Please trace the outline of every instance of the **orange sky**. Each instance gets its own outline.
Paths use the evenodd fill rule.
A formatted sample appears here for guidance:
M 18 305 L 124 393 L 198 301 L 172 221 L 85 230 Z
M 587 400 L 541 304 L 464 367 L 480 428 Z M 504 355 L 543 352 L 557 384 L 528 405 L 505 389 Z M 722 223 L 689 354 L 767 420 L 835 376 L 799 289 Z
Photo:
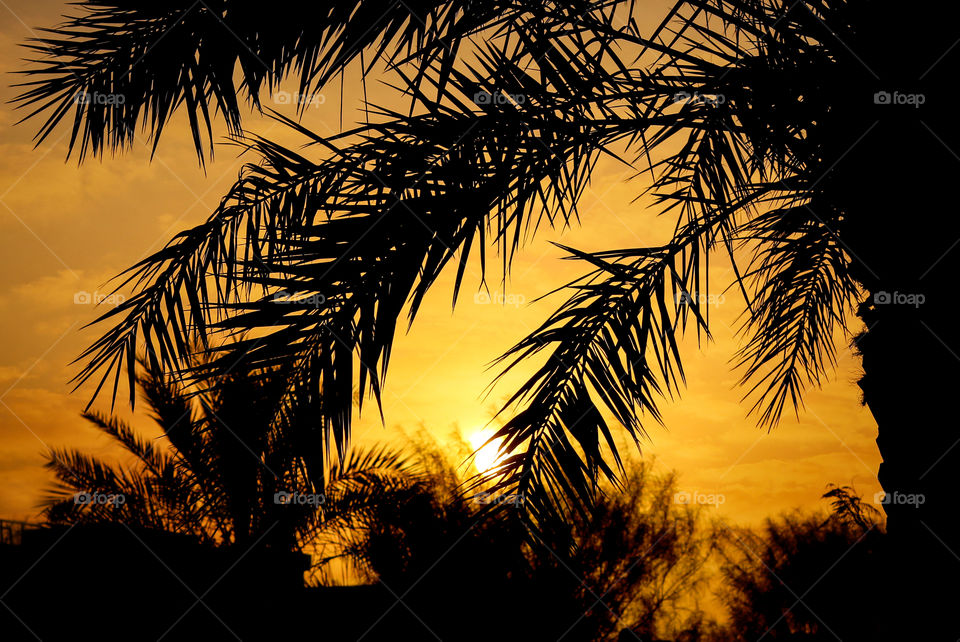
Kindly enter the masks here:
M 152 164 L 145 144 L 117 158 L 77 165 L 73 159 L 65 163 L 67 128 L 62 128 L 35 150 L 31 140 L 37 124 L 13 125 L 19 117 L 6 102 L 17 93 L 8 86 L 17 79 L 8 73 L 0 90 L 0 466 L 0 518 L 33 519 L 49 477 L 43 472 L 41 453 L 48 446 L 73 446 L 95 453 L 113 453 L 107 441 L 77 416 L 91 391 L 69 394 L 68 380 L 77 370 L 68 365 L 103 329 L 80 329 L 98 313 L 92 305 L 74 302 L 79 292 L 109 294 L 104 284 L 113 275 L 161 247 L 173 234 L 206 218 L 236 176 L 242 161 L 233 149 L 221 147 L 205 174 L 198 166 L 184 123 L 176 122 L 168 129 Z M 815 507 L 827 483 L 852 484 L 871 500 L 878 489 L 875 421 L 859 403 L 858 359 L 842 348 L 837 372 L 822 390 L 811 392 L 799 419 L 789 416 L 769 435 L 749 419 L 728 360 L 738 345 L 734 331 L 742 300 L 730 291 L 713 311 L 715 341 L 699 352 L 692 336 L 684 354 L 689 384 L 681 400 L 662 403 L 667 430 L 650 423 L 650 438 L 642 453 L 679 472 L 681 491 L 722 494 L 725 500 L 716 513 L 745 524 L 796 506 Z M 455 312 L 450 312 L 451 274 L 437 282 L 411 332 L 396 341 L 384 397 L 385 427 L 372 407 L 356 424 L 355 438 L 364 442 L 399 439 L 399 428 L 425 427 L 442 438 L 458 429 L 467 437 L 488 422 L 520 378 L 509 377 L 485 400 L 482 395 L 493 374 L 486 365 L 545 319 L 560 299 L 532 300 L 582 273 L 584 266 L 559 259 L 561 252 L 547 242 L 552 240 L 583 249 L 642 246 L 656 242 L 673 224 L 634 198 L 645 185 L 624 180 L 634 171 L 606 160 L 599 165 L 581 206 L 582 228 L 544 231 L 518 255 L 506 291 L 518 305 L 496 305 L 474 300 L 472 288 L 464 293 Z M 24 68 L 18 47 L 37 26 L 52 26 L 67 5 L 53 0 L 0 0 L 0 58 L 7 72 Z M 308 110 L 304 122 L 319 132 L 333 133 L 338 127 L 339 88 L 325 93 L 326 103 Z M 345 124 L 350 124 L 358 96 L 354 87 L 345 98 Z M 251 116 L 245 125 L 261 135 L 275 125 Z M 718 263 L 712 282 L 729 283 L 729 270 Z M 665 2 L 648 3 L 651 21 L 660 19 Z M 492 294 L 503 293 L 493 266 L 489 283 Z M 148 431 L 151 423 L 138 410 L 132 421 Z M 476 264 L 466 286 L 478 285 Z

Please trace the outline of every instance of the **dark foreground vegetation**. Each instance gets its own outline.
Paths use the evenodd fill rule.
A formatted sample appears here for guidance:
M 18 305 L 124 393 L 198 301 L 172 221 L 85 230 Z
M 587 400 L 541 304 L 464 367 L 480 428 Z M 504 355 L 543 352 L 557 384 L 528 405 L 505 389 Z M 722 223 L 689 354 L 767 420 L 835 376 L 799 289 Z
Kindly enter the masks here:
M 777 516 L 758 531 L 733 527 L 711 516 L 712 509 L 678 501 L 676 479 L 638 461 L 628 466 L 620 490 L 608 486 L 596 507 L 530 535 L 516 515 L 523 499 L 478 488 L 465 492 L 462 462 L 470 453 L 464 446 L 444 451 L 421 434 L 399 454 L 385 449 L 351 452 L 330 475 L 323 498 L 312 502 L 275 497 L 290 486 L 264 484 L 262 466 L 243 467 L 251 453 L 228 447 L 234 437 L 213 427 L 229 411 L 217 403 L 243 392 L 247 408 L 255 409 L 262 385 L 238 375 L 190 400 L 169 379 L 146 370 L 139 383 L 165 437 L 147 441 L 116 419 L 92 414 L 86 417 L 127 451 L 128 464 L 119 465 L 71 451 L 51 450 L 48 463 L 58 482 L 47 503 L 44 524 L 16 527 L 0 549 L 1 589 L 9 609 L 0 615 L 4 639 L 72 639 L 84 633 L 103 639 L 299 639 L 360 640 L 432 639 L 453 640 L 770 640 L 886 639 L 873 609 L 886 590 L 876 562 L 887 542 L 876 511 L 845 488 L 833 488 L 830 514 Z M 272 424 L 256 411 L 233 417 L 233 426 L 269 434 Z M 186 418 L 205 442 L 189 446 L 175 432 Z M 202 464 L 188 458 L 194 448 L 207 452 Z M 260 453 L 260 461 L 283 462 L 286 458 Z M 244 487 L 269 491 L 247 497 Z
M 883 578 L 873 570 L 885 544 L 884 531 L 872 522 L 865 528 L 840 513 L 782 516 L 756 532 L 705 521 L 701 511 L 674 504 L 671 481 L 640 466 L 632 470 L 626 496 L 636 504 L 614 498 L 595 516 L 570 531 L 577 546 L 572 552 L 528 544 L 523 534 L 511 531 L 516 522 L 486 511 L 484 506 L 446 494 L 448 480 L 430 476 L 418 479 L 403 502 L 377 506 L 358 520 L 352 533 L 327 537 L 324 550 L 338 549 L 359 571 L 360 585 L 322 585 L 308 555 L 268 547 L 207 546 L 187 536 L 110 523 L 27 527 L 18 542 L 0 545 L 0 580 L 9 610 L 0 617 L 5 640 L 65 640 L 87 635 L 100 639 L 268 639 L 385 640 L 408 639 L 479 640 L 644 640 L 711 641 L 887 639 L 875 610 L 884 593 Z M 720 567 L 722 581 L 710 577 Z

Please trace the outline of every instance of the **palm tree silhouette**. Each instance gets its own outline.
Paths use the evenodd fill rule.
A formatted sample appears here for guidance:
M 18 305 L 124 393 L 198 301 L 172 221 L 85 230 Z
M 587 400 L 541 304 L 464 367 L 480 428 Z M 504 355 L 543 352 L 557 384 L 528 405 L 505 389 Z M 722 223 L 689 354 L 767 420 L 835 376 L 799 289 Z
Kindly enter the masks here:
M 592 502 L 598 476 L 615 476 L 621 463 L 604 412 L 639 440 L 662 395 L 675 393 L 684 380 L 678 337 L 686 330 L 709 333 L 708 260 L 719 253 L 729 257 L 745 300 L 745 345 L 737 357 L 757 420 L 769 428 L 829 373 L 836 360 L 835 336 L 857 314 L 867 327 L 854 341 L 862 358 L 864 399 L 877 419 L 889 529 L 910 579 L 910 567 L 945 568 L 960 550 L 960 454 L 950 401 L 960 373 L 953 277 L 960 267 L 960 223 L 938 186 L 952 184 L 960 137 L 950 92 L 960 50 L 954 47 L 957 7 L 905 11 L 888 0 L 722 0 L 678 2 L 655 33 L 643 35 L 632 16 L 632 1 L 479 3 L 455 1 L 422 4 L 361 2 L 326 7 L 306 20 L 282 10 L 260 22 L 233 1 L 202 8 L 129 8 L 100 2 L 35 45 L 49 57 L 36 65 L 21 101 L 49 114 L 41 138 L 72 111 L 80 153 L 124 146 L 142 122 L 156 139 L 177 105 L 188 110 L 198 151 L 208 103 L 219 107 L 235 134 L 241 122 L 231 70 L 238 63 L 253 106 L 291 70 L 299 73 L 301 91 L 314 92 L 365 52 L 383 63 L 408 95 L 411 109 L 371 107 L 367 123 L 334 137 L 319 136 L 297 121 L 276 115 L 324 153 L 316 160 L 256 136 L 246 143 L 258 156 L 206 223 L 182 234 L 132 272 L 139 292 L 107 317 L 126 316 L 85 353 L 80 382 L 100 374 L 106 380 L 140 339 L 161 350 L 165 368 L 184 369 L 188 339 L 238 327 L 264 332 L 264 338 L 239 343 L 218 362 L 223 368 L 244 353 L 257 365 L 282 361 L 304 376 L 294 379 L 325 417 L 325 434 L 339 444 L 349 435 L 352 382 L 378 397 L 398 317 L 408 303 L 411 320 L 441 269 L 457 264 L 456 299 L 472 247 L 494 242 L 507 269 L 525 231 L 570 223 L 593 166 L 603 155 L 630 162 L 653 179 L 652 194 L 677 221 L 674 237 L 663 246 L 569 252 L 589 267 L 583 278 L 569 285 L 570 298 L 543 326 L 505 355 L 508 365 L 545 352 L 549 358 L 511 399 L 511 418 L 500 433 L 507 456 L 496 472 L 500 490 L 524 494 L 527 519 L 535 525 Z M 124 95 L 123 105 L 73 100 L 80 92 Z M 284 301 L 255 295 L 243 284 L 284 289 Z M 169 27 L 172 33 L 152 50 L 146 35 Z M 210 271 L 225 288 L 196 288 Z M 467 39 L 483 29 L 484 45 L 467 46 Z
M 320 534 L 351 520 L 380 501 L 387 501 L 415 479 L 401 454 L 385 448 L 352 449 L 342 461 L 331 467 L 326 479 L 308 479 L 294 444 L 282 436 L 286 420 L 275 413 L 286 383 L 273 372 L 259 373 L 239 370 L 195 388 L 164 374 L 143 358 L 137 384 L 162 435 L 159 440 L 143 439 L 123 420 L 88 411 L 83 416 L 135 458 L 132 465 L 115 465 L 75 450 L 51 449 L 46 462 L 58 482 L 47 498 L 44 516 L 50 524 L 124 523 L 129 526 L 187 535 L 201 544 L 221 545 L 262 543 L 286 551 L 300 551 Z

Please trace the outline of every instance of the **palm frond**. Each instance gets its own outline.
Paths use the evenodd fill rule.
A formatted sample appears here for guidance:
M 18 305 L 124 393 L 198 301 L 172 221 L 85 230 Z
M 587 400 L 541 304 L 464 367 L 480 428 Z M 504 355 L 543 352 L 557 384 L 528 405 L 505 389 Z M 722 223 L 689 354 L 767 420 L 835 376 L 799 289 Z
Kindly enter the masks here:
M 415 65 L 422 70 L 435 63 L 443 74 L 449 73 L 465 40 L 482 31 L 509 31 L 519 18 L 528 13 L 573 15 L 612 3 L 608 0 L 581 0 L 571 3 L 518 3 L 507 0 L 478 3 L 470 0 L 369 0 L 315 4 L 281 0 L 267 7 L 247 0 L 174 1 L 160 4 L 125 0 L 89 0 L 78 3 L 78 12 L 27 45 L 34 55 L 23 90 L 14 102 L 31 110 L 25 118 L 46 115 L 36 137 L 38 145 L 72 112 L 70 151 L 77 147 L 80 158 L 133 145 L 139 128 L 146 129 L 155 150 L 164 128 L 177 110 L 184 109 L 201 163 L 204 158 L 205 141 L 212 154 L 214 118 L 221 116 L 232 134 L 240 134 L 242 125 L 241 94 L 254 109 L 290 74 L 298 77 L 299 96 L 312 96 L 359 58 L 363 76 L 379 61 L 388 66 Z
M 597 480 L 601 475 L 615 481 L 617 471 L 622 470 L 621 456 L 603 411 L 610 412 L 637 444 L 645 434 L 642 416 L 647 412 L 659 422 L 658 397 L 677 393 L 684 378 L 678 336 L 691 318 L 699 329 L 709 332 L 694 284 L 699 278 L 699 256 L 703 230 L 691 230 L 670 246 L 589 254 L 571 250 L 572 256 L 594 265 L 595 271 L 566 287 L 575 292 L 545 323 L 503 356 L 508 370 L 542 352 L 550 352 L 545 364 L 531 376 L 509 400 L 505 409 L 517 404 L 521 408 L 491 439 L 502 439 L 503 463 L 487 476 L 497 478 L 496 489 L 522 496 L 532 521 L 543 524 L 557 507 L 563 512 L 581 512 L 593 503 Z M 617 470 L 608 465 L 609 456 Z
M 173 460 L 157 448 L 155 443 L 145 440 L 138 436 L 128 424 L 118 418 L 95 412 L 85 412 L 82 416 L 120 444 L 130 453 L 136 457 L 140 465 L 151 474 L 162 477 L 173 464 Z
M 109 465 L 101 460 L 70 450 L 51 449 L 47 455 L 47 468 L 53 472 L 57 481 L 43 501 L 45 518 L 54 523 L 114 523 L 121 522 L 148 528 L 159 528 L 162 524 L 166 507 L 165 497 L 153 492 L 152 473 L 147 470 L 128 469 Z
M 489 474 L 500 488 L 523 494 L 531 520 L 545 523 L 557 509 L 566 514 L 592 502 L 598 476 L 613 477 L 621 459 L 603 414 L 608 411 L 637 443 L 643 434 L 642 414 L 660 419 L 655 398 L 677 392 L 684 377 L 677 344 L 690 316 L 709 337 L 709 309 L 698 304 L 710 292 L 708 259 L 717 248 L 727 253 L 748 306 L 744 331 L 751 337 L 740 356 L 753 392 L 762 391 L 754 409 L 763 408 L 761 422 L 772 426 L 779 418 L 786 400 L 799 405 L 803 382 L 815 384 L 834 361 L 833 333 L 858 292 L 846 270 L 849 260 L 832 228 L 840 213 L 830 212 L 827 221 L 813 214 L 809 201 L 824 166 L 820 151 L 804 140 L 810 128 L 823 114 L 824 104 L 791 74 L 799 48 L 808 64 L 832 64 L 830 49 L 817 39 L 824 29 L 808 29 L 819 9 L 803 5 L 798 12 L 770 2 L 693 2 L 677 4 L 672 40 L 632 38 L 657 60 L 648 72 L 625 75 L 608 98 L 610 106 L 626 103 L 638 117 L 633 137 L 655 178 L 650 190 L 665 212 L 677 215 L 675 236 L 668 246 L 573 255 L 599 268 L 571 286 L 575 294 L 541 327 L 507 353 L 511 367 L 552 347 L 546 362 L 508 402 L 519 409 L 494 438 L 502 440 L 503 465 Z M 735 250 L 749 240 L 759 247 L 749 275 L 740 274 Z M 759 214 L 773 201 L 793 203 L 796 209 L 781 207 Z M 656 161 L 652 155 L 666 147 L 668 151 Z M 760 106 L 782 115 L 772 119 Z M 784 78 L 771 82 L 771 73 L 783 73 Z
M 833 229 L 834 221 L 826 222 L 814 210 L 824 210 L 817 202 L 772 210 L 752 220 L 743 232 L 759 246 L 750 276 L 756 284 L 755 306 L 744 327 L 750 338 L 738 353 L 738 365 L 744 369 L 742 383 L 752 383 L 747 395 L 757 397 L 750 412 L 760 412 L 760 425 L 773 426 L 778 422 L 786 405 L 801 407 L 804 389 L 809 385 L 820 386 L 825 375 L 836 363 L 835 330 L 846 328 L 845 317 L 851 313 L 861 291 L 848 272 L 849 257 Z

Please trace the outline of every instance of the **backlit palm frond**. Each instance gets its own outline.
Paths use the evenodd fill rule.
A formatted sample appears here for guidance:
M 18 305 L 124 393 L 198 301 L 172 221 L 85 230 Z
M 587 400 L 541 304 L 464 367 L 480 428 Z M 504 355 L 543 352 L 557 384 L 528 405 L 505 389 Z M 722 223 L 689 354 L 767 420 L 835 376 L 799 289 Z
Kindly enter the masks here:
M 301 400 L 313 400 L 341 454 L 349 428 L 355 382 L 362 399 L 368 388 L 378 400 L 397 324 L 405 309 L 412 321 L 428 289 L 448 263 L 457 263 L 456 296 L 469 268 L 470 249 L 480 247 L 479 281 L 484 277 L 484 250 L 488 237 L 514 250 L 534 208 L 547 209 L 583 188 L 576 174 L 566 175 L 557 157 L 588 163 L 597 133 L 554 134 L 548 129 L 529 128 L 496 115 L 483 118 L 416 118 L 375 129 L 363 143 L 338 162 L 346 179 L 325 195 L 332 217 L 301 228 L 285 248 L 269 257 L 270 274 L 254 280 L 272 294 L 232 306 L 233 315 L 219 324 L 221 328 L 255 332 L 218 361 L 225 366 L 240 354 L 258 365 L 295 364 L 293 378 L 307 387 L 300 389 Z
M 138 436 L 128 424 L 120 419 L 95 412 L 85 412 L 82 416 L 95 425 L 103 432 L 118 442 L 130 453 L 137 458 L 138 462 L 151 474 L 162 477 L 174 464 L 172 459 L 156 447 L 155 442 L 148 441 Z
M 98 391 L 112 376 L 115 386 L 125 366 L 132 394 L 137 344 L 144 341 L 151 368 L 180 372 L 190 367 L 193 348 L 208 346 L 209 334 L 253 331 L 246 339 L 219 352 L 221 357 L 196 369 L 208 375 L 229 370 L 242 358 L 257 367 L 287 366 L 297 399 L 288 398 L 282 414 L 308 407 L 321 417 L 319 424 L 297 425 L 305 435 L 284 437 L 311 443 L 318 459 L 332 441 L 343 454 L 357 378 L 362 398 L 367 384 L 377 398 L 399 315 L 407 305 L 411 319 L 436 276 L 452 261 L 458 264 L 455 299 L 467 270 L 470 251 L 479 248 L 481 281 L 487 243 L 499 244 L 506 268 L 519 243 L 545 218 L 567 224 L 574 215 L 572 208 L 599 153 L 631 127 L 620 120 L 596 122 L 571 116 L 590 112 L 589 104 L 558 112 L 556 96 L 574 97 L 575 77 L 590 77 L 583 65 L 551 74 L 546 86 L 503 57 L 487 55 L 476 68 L 452 69 L 437 61 L 417 79 L 400 74 L 418 101 L 429 102 L 419 88 L 430 83 L 447 97 L 423 115 L 406 116 L 394 110 L 379 110 L 385 121 L 325 140 L 292 121 L 280 118 L 329 155 L 316 163 L 286 147 L 256 137 L 247 143 L 263 162 L 246 166 L 243 176 L 208 222 L 178 236 L 164 249 L 132 268 L 123 284 L 135 286 L 135 295 L 99 319 L 117 324 L 81 356 L 87 363 L 77 378 L 78 385 L 100 373 Z M 567 38 L 574 50 L 585 52 L 598 41 L 566 27 L 603 30 L 602 46 L 609 48 L 613 12 L 620 2 L 586 2 L 519 7 L 525 14 L 505 31 L 523 31 L 522 57 L 550 56 L 556 63 L 571 52 L 556 44 Z M 515 91 L 526 90 L 524 105 L 477 100 L 507 90 Z M 186 415 L 189 407 L 157 390 L 156 404 L 166 404 L 165 413 Z
M 676 337 L 692 313 L 700 330 L 709 331 L 709 318 L 697 303 L 709 292 L 708 260 L 717 248 L 727 253 L 747 303 L 745 332 L 752 338 L 739 354 L 764 424 L 775 424 L 787 400 L 798 405 L 804 383 L 816 383 L 834 360 L 833 334 L 858 293 L 846 269 L 849 261 L 835 232 L 840 212 L 813 213 L 808 194 L 822 193 L 829 181 L 815 189 L 833 160 L 805 139 L 829 108 L 823 97 L 825 76 L 810 69 L 829 69 L 838 57 L 837 35 L 823 25 L 826 19 L 846 35 L 843 13 L 821 3 L 721 2 L 678 2 L 672 15 L 652 38 L 625 34 L 619 42 L 637 45 L 652 62 L 646 70 L 608 76 L 597 103 L 634 114 L 636 129 L 631 139 L 654 178 L 651 192 L 664 211 L 676 214 L 678 222 L 672 243 L 660 248 L 577 255 L 599 266 L 602 279 L 573 283 L 576 294 L 544 325 L 507 354 L 517 362 L 553 348 L 546 362 L 510 400 L 521 408 L 495 437 L 503 440 L 504 464 L 489 474 L 501 488 L 524 494 L 533 521 L 545 520 L 557 506 L 563 513 L 590 502 L 598 475 L 611 475 L 620 459 L 603 414 L 612 414 L 635 440 L 642 434 L 641 413 L 658 418 L 654 397 L 674 392 L 682 378 Z M 755 260 L 747 276 L 739 271 L 736 250 L 746 242 L 755 242 Z M 760 214 L 774 201 L 793 204 Z
M 657 130 L 673 121 L 684 144 L 650 167 L 661 172 L 650 189 L 667 212 L 675 212 L 678 221 L 673 240 L 665 246 L 588 254 L 572 251 L 574 257 L 592 264 L 596 271 L 570 286 L 576 293 L 541 327 L 504 356 L 512 359 L 508 369 L 525 359 L 552 348 L 546 363 L 509 401 L 523 406 L 495 437 L 504 439 L 501 448 L 507 455 L 502 466 L 486 476 L 497 479 L 497 487 L 524 496 L 530 519 L 544 524 L 558 507 L 561 513 L 580 510 L 591 504 L 598 474 L 614 478 L 621 458 L 603 413 L 610 412 L 636 442 L 643 436 L 642 414 L 647 413 L 658 421 L 657 397 L 677 393 L 683 378 L 678 339 L 692 317 L 698 330 L 709 334 L 709 312 L 701 303 L 709 292 L 708 257 L 719 245 L 732 256 L 736 231 L 746 210 L 772 188 L 757 178 L 758 168 L 739 137 L 728 127 L 703 127 L 703 118 L 718 124 L 731 116 L 714 105 L 704 107 L 709 113 L 669 112 L 662 87 L 647 88 L 656 116 L 646 119 L 653 136 L 643 144 L 648 152 L 670 139 Z
M 327 530 L 334 528 L 348 528 L 357 524 L 362 517 L 361 513 L 385 502 L 395 502 L 398 496 L 406 493 L 421 480 L 421 474 L 403 454 L 385 447 L 378 447 L 367 449 L 356 447 L 349 450 L 342 463 L 336 462 L 331 465 L 325 489 L 325 501 L 322 512 L 322 529 Z
M 86 0 L 62 25 L 46 30 L 28 46 L 36 55 L 16 102 L 30 111 L 27 118 L 46 115 L 36 137 L 38 143 L 46 139 L 60 122 L 72 120 L 70 151 L 77 147 L 80 157 L 131 146 L 141 126 L 151 138 L 155 150 L 165 126 L 178 109 L 185 110 L 198 155 L 203 161 L 205 141 L 212 152 L 214 120 L 219 113 L 232 133 L 240 133 L 242 120 L 241 91 L 254 108 L 289 75 L 297 75 L 299 92 L 304 97 L 321 90 L 358 58 L 364 66 L 358 71 L 365 75 L 378 60 L 388 65 L 410 64 L 422 70 L 434 62 L 449 73 L 465 40 L 483 30 L 507 31 L 525 14 L 570 16 L 598 5 L 620 4 L 609 0 L 582 0 L 572 3 L 452 0 L 364 0 L 357 2 L 304 3 L 291 0 L 279 0 L 267 6 L 248 0 L 209 0 L 154 3 L 131 0 Z M 300 101 L 301 110 L 310 102 Z
M 776 425 L 787 403 L 796 408 L 801 406 L 804 389 L 809 385 L 820 386 L 823 378 L 836 362 L 835 330 L 846 328 L 845 316 L 851 313 L 860 291 L 848 271 L 849 259 L 835 231 L 837 216 L 814 201 L 790 204 L 786 207 L 774 209 L 754 219 L 742 232 L 758 246 L 749 276 L 756 285 L 755 306 L 744 327 L 750 339 L 738 353 L 738 365 L 744 370 L 743 381 L 753 383 L 747 394 L 756 398 L 750 412 L 759 412 L 761 425 Z
M 115 469 L 96 458 L 87 456 L 70 450 L 51 449 L 48 458 L 46 465 L 56 476 L 58 483 L 58 488 L 51 496 L 61 500 L 68 494 L 92 489 L 117 490 L 122 486 Z
M 328 471 L 328 478 L 323 488 L 323 503 L 303 524 L 299 534 L 299 541 L 313 550 L 315 568 L 322 568 L 330 559 L 345 557 L 359 545 L 365 528 L 376 522 L 382 513 L 394 510 L 415 495 L 422 492 L 425 479 L 423 471 L 400 452 L 386 447 L 351 447 L 342 462 L 333 462 Z
M 203 541 L 217 544 L 236 543 L 270 532 L 269 545 L 291 548 L 316 522 L 317 504 L 285 504 L 277 499 L 279 492 L 308 494 L 323 489 L 323 481 L 306 479 L 299 443 L 285 439 L 285 426 L 276 422 L 276 408 L 286 388 L 286 379 L 274 371 L 249 371 L 244 364 L 215 379 L 192 383 L 151 367 L 146 355 L 137 360 L 143 369 L 136 379 L 164 433 L 164 452 L 138 436 L 120 420 L 93 414 L 84 415 L 137 458 L 131 465 L 112 465 L 75 451 L 50 451 L 47 464 L 57 477 L 58 487 L 49 500 L 48 517 L 67 523 L 86 521 L 120 523 L 187 534 Z M 119 495 L 121 500 L 108 505 L 73 501 L 76 493 Z M 397 460 L 384 454 L 354 460 L 358 466 L 392 466 Z M 194 363 L 203 364 L 206 358 L 196 358 Z M 187 412 L 172 416 L 184 408 Z
M 408 304 L 411 319 L 440 271 L 452 261 L 458 264 L 456 294 L 468 269 L 470 250 L 480 248 L 479 278 L 483 279 L 484 247 L 490 239 L 510 254 L 520 244 L 523 231 L 536 229 L 538 211 L 565 223 L 572 215 L 569 205 L 584 187 L 589 168 L 604 145 L 622 135 L 620 125 L 572 126 L 561 120 L 545 118 L 533 123 L 497 105 L 480 114 L 464 114 L 450 107 L 431 115 L 405 117 L 391 112 L 388 123 L 367 126 L 352 134 L 358 140 L 341 149 L 287 120 L 331 155 L 317 164 L 276 143 L 258 139 L 251 144 L 266 160 L 263 166 L 251 167 L 211 221 L 140 265 L 132 279 L 145 284 L 142 290 L 100 320 L 127 315 L 83 355 L 89 360 L 77 380 L 81 383 L 102 368 L 101 385 L 113 374 L 117 376 L 132 345 L 146 340 L 147 353 L 168 369 L 183 370 L 192 345 L 203 345 L 207 332 L 253 332 L 221 352 L 205 369 L 228 369 L 242 357 L 252 367 L 286 366 L 292 377 L 314 390 L 303 398 L 316 402 L 340 450 L 348 430 L 355 380 L 378 396 L 398 318 Z M 208 267 L 214 274 L 214 285 L 205 283 Z
M 56 476 L 56 484 L 43 501 L 45 518 L 54 523 L 121 523 L 148 528 L 164 528 L 166 517 L 174 506 L 169 502 L 172 498 L 162 493 L 158 493 L 153 474 L 149 470 L 111 466 L 96 458 L 71 450 L 50 449 L 45 466 Z
M 325 421 L 324 434 L 315 443 L 335 444 L 339 453 L 344 453 L 356 379 L 361 399 L 368 388 L 378 400 L 398 319 L 405 307 L 412 322 L 428 289 L 448 263 L 457 263 L 454 302 L 467 272 L 471 248 L 480 249 L 479 278 L 484 279 L 486 245 L 497 245 L 506 271 L 515 250 L 543 222 L 569 224 L 575 215 L 573 207 L 599 155 L 631 129 L 625 122 L 588 119 L 589 105 L 558 113 L 555 97 L 559 90 L 542 87 L 502 59 L 486 58 L 487 69 L 450 70 L 448 102 L 433 105 L 430 114 L 409 116 L 381 108 L 385 121 L 349 133 L 361 141 L 337 150 L 328 141 L 287 120 L 313 143 L 331 149 L 333 155 L 315 165 L 282 146 L 260 139 L 255 147 L 283 180 L 315 171 L 317 184 L 286 200 L 292 205 L 286 219 L 300 224 L 262 228 L 267 236 L 258 241 L 270 250 L 257 257 L 254 268 L 239 273 L 236 281 L 268 295 L 222 305 L 223 320 L 216 324 L 220 330 L 253 332 L 216 362 L 224 367 L 241 357 L 260 367 L 291 364 L 300 404 L 309 403 Z M 524 90 L 523 99 L 505 103 L 491 96 Z M 558 80 L 549 87 L 560 87 L 567 80 Z
M 209 435 L 204 429 L 209 423 L 203 413 L 203 403 L 195 403 L 204 391 L 191 391 L 182 377 L 163 371 L 157 359 L 148 352 L 140 355 L 136 360 L 141 369 L 136 375 L 137 386 L 145 399 L 153 419 L 161 429 L 167 444 L 172 447 L 169 455 L 174 464 L 154 476 L 155 492 L 170 498 L 173 508 L 170 524 L 191 524 L 190 532 L 210 532 L 211 539 L 217 532 L 226 533 L 229 528 L 229 521 L 224 514 L 222 502 L 210 499 L 225 496 L 223 484 L 216 471 L 217 460 L 211 458 L 208 445 Z
M 180 382 L 176 381 L 173 375 L 164 373 L 156 359 L 151 360 L 144 355 L 136 360 L 141 369 L 136 375 L 136 384 L 145 400 L 153 420 L 161 428 L 165 437 L 173 447 L 179 460 L 186 463 L 187 467 L 192 469 L 201 466 L 201 435 L 193 428 L 197 422 L 197 416 L 191 398 Z
M 594 265 L 596 271 L 567 286 L 575 292 L 543 325 L 500 359 L 509 359 L 507 370 L 542 352 L 548 352 L 546 363 L 527 380 L 507 403 L 521 407 L 492 439 L 501 439 L 502 464 L 487 474 L 499 491 L 514 493 L 524 498 L 524 506 L 533 522 L 544 523 L 559 509 L 561 513 L 582 512 L 592 505 L 599 476 L 615 480 L 622 458 L 603 412 L 610 412 L 636 442 L 645 434 L 642 417 L 645 412 L 659 422 L 658 397 L 677 392 L 684 376 L 677 339 L 691 314 L 698 328 L 708 330 L 693 285 L 695 271 L 686 266 L 697 263 L 699 233 L 693 233 L 681 242 L 662 247 L 589 254 L 572 250 L 573 256 Z
M 148 370 L 183 371 L 192 367 L 197 351 L 209 347 L 211 325 L 217 323 L 226 306 L 251 291 L 250 275 L 267 270 L 262 258 L 276 251 L 278 235 L 291 235 L 318 216 L 326 193 L 342 178 L 335 168 L 323 168 L 293 151 L 260 139 L 249 140 L 246 144 L 262 161 L 245 165 L 239 179 L 206 222 L 176 235 L 165 247 L 125 271 L 117 288 L 132 287 L 135 294 L 97 319 L 95 323 L 111 321 L 114 325 L 76 359 L 85 363 L 73 381 L 79 387 L 99 373 L 95 396 L 112 377 L 115 398 L 121 373 L 125 371 L 132 405 L 137 377 L 136 351 L 144 347 Z M 178 400 L 164 400 L 165 391 L 158 389 L 156 403 L 178 405 Z M 166 409 L 175 416 L 180 407 Z

